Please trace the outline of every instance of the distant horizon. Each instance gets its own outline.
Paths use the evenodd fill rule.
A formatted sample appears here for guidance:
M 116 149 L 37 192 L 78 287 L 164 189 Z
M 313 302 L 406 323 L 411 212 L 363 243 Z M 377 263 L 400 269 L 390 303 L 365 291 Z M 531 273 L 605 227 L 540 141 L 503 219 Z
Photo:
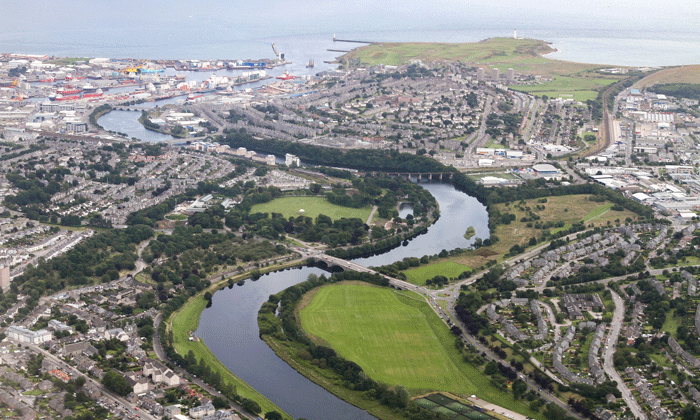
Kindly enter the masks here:
M 612 4 L 599 0 L 582 5 L 572 0 L 546 0 L 530 5 L 511 0 L 497 2 L 437 0 L 429 3 L 391 0 L 380 5 L 366 0 L 359 0 L 350 4 L 338 1 L 329 2 L 321 6 L 309 0 L 263 0 L 254 4 L 231 4 L 222 0 L 212 0 L 196 3 L 183 0 L 138 2 L 131 0 L 117 2 L 73 0 L 68 2 L 4 0 L 0 11 L 0 53 L 46 54 L 65 57 L 92 57 L 166 59 L 218 59 L 274 58 L 269 44 L 274 41 L 293 61 L 306 63 L 312 55 L 318 64 L 335 58 L 332 36 L 357 37 L 384 42 L 473 42 L 497 36 L 508 37 L 517 29 L 519 37 L 549 41 L 558 51 L 547 58 L 579 62 L 631 66 L 662 66 L 700 63 L 700 40 L 697 34 L 695 18 L 700 15 L 700 2 L 678 0 L 661 4 L 642 0 L 633 4 Z

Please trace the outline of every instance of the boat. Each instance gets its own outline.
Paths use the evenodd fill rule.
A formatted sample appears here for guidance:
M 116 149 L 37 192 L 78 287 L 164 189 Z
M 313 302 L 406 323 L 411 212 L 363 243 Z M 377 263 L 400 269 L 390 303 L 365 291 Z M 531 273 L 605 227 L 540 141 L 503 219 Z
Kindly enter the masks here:
M 296 76 L 290 75 L 288 71 L 286 71 L 281 75 L 280 75 L 275 78 L 282 80 L 292 80 L 296 78 Z
M 84 98 L 95 98 L 103 96 L 103 90 L 88 83 L 82 87 L 82 91 L 80 96 Z
M 306 67 L 309 68 L 314 68 L 314 61 L 312 57 L 309 61 L 309 62 Z
M 200 94 L 192 93 L 187 96 L 188 101 L 189 100 L 192 100 L 203 97 L 204 95 L 205 94 Z
M 64 96 L 69 95 L 77 94 L 83 91 L 79 88 L 71 85 L 66 85 L 57 89 L 56 94 L 60 94 Z
M 84 99 L 97 98 L 101 97 L 105 94 L 101 89 L 88 83 L 81 88 L 70 86 L 59 88 L 55 94 L 49 95 L 49 100 L 54 101 L 63 101 Z

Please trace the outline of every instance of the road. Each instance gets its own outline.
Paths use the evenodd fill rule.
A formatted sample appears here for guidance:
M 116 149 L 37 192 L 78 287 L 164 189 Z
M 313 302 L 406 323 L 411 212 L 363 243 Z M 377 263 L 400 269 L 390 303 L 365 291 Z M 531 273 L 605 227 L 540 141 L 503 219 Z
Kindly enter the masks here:
M 46 358 L 54 363 L 63 370 L 73 376 L 81 376 L 85 378 L 87 382 L 91 384 L 101 391 L 106 398 L 114 403 L 127 408 L 133 413 L 147 420 L 157 420 L 157 418 L 142 410 L 138 410 L 136 406 L 123 398 L 116 395 L 102 386 L 102 384 L 90 377 L 82 373 L 57 357 L 45 350 L 32 344 L 22 343 L 25 347 L 31 348 L 35 353 L 41 353 Z
M 637 419 L 646 420 L 646 416 L 629 389 L 619 375 L 614 367 L 613 358 L 616 349 L 616 345 L 619 335 L 624 315 L 624 303 L 620 296 L 615 292 L 611 290 L 612 297 L 615 305 L 615 309 L 613 319 L 603 355 L 604 361 L 603 369 L 612 380 L 617 382 L 618 389 L 621 393 L 623 398 L 634 415 Z

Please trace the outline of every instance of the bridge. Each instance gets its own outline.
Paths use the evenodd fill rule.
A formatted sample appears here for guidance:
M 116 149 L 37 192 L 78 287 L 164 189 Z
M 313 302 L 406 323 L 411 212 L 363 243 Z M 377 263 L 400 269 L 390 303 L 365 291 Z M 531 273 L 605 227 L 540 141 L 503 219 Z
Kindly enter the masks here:
M 409 179 L 412 177 L 416 177 L 418 181 L 421 181 L 424 177 L 428 180 L 434 180 L 436 179 L 441 181 L 446 178 L 447 179 L 452 179 L 454 174 L 453 172 L 394 172 L 390 172 L 386 174 L 389 176 L 401 176 Z
M 324 254 L 318 254 L 312 257 L 314 261 L 324 263 L 329 267 L 339 267 L 346 270 L 379 275 L 389 280 L 389 282 L 392 286 L 415 291 L 422 294 L 426 294 L 426 290 L 423 288 L 401 280 L 387 276 L 376 271 L 358 264 L 339 258 Z

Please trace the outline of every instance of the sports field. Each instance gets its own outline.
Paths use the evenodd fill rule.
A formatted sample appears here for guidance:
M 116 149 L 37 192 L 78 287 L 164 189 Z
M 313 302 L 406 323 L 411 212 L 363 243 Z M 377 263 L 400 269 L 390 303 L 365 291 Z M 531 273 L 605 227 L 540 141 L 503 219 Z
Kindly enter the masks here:
M 478 390 L 455 363 L 446 350 L 442 340 L 449 331 L 432 312 L 434 320 L 414 305 L 428 306 L 423 300 L 417 301 L 405 296 L 395 294 L 392 290 L 360 285 L 343 284 L 328 286 L 321 289 L 300 313 L 301 324 L 306 332 L 326 341 L 345 358 L 359 364 L 371 378 L 391 385 L 400 384 L 410 389 L 444 390 L 473 395 Z M 449 344 L 454 349 L 452 337 Z
M 446 278 L 458 277 L 462 272 L 470 270 L 470 267 L 465 265 L 449 261 L 440 262 L 426 265 L 405 271 L 408 281 L 417 285 L 425 285 L 425 281 L 439 275 L 445 276 Z
M 598 93 L 597 90 L 602 87 L 609 85 L 617 81 L 615 79 L 595 77 L 561 76 L 554 76 L 551 82 L 532 85 L 518 85 L 510 86 L 515 90 L 529 93 L 538 96 L 545 95 L 551 98 L 561 97 L 565 99 L 571 98 L 575 100 L 584 102 L 589 99 L 595 99 Z
M 332 219 L 351 218 L 359 218 L 364 221 L 366 221 L 371 211 L 371 207 L 358 208 L 359 209 L 334 205 L 322 197 L 286 197 L 275 199 L 266 203 L 254 205 L 249 213 L 280 213 L 287 219 L 291 216 L 296 217 L 303 214 L 303 215 L 314 218 L 320 214 L 324 214 Z M 304 213 L 299 213 L 302 208 Z

